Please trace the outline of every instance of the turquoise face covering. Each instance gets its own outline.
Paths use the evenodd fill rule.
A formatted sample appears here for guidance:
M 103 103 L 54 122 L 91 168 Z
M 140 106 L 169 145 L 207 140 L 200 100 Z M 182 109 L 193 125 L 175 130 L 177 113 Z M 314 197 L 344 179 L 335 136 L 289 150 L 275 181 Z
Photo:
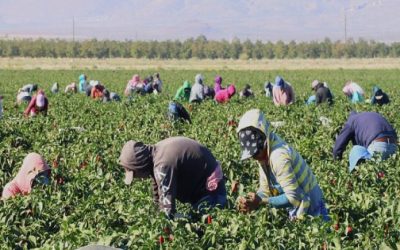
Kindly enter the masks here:
M 32 186 L 33 187 L 39 185 L 48 185 L 50 184 L 50 180 L 48 175 L 48 171 L 44 171 L 36 175 L 33 181 Z

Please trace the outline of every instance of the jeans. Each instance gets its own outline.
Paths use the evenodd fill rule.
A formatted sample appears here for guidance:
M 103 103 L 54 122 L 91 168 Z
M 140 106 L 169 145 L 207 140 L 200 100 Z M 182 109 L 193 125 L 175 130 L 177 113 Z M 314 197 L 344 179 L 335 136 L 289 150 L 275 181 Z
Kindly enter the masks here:
M 227 202 L 227 193 L 224 180 L 222 180 L 218 183 L 218 187 L 216 190 L 200 199 L 199 201 L 192 205 L 194 209 L 198 210 L 200 213 L 204 213 L 205 210 L 211 208 L 217 207 L 220 208 L 224 208 Z
M 373 155 L 378 152 L 381 156 L 381 160 L 386 160 L 390 155 L 394 154 L 397 150 L 397 145 L 393 143 L 381 142 L 379 142 L 373 141 L 368 147 L 367 149 L 370 154 Z

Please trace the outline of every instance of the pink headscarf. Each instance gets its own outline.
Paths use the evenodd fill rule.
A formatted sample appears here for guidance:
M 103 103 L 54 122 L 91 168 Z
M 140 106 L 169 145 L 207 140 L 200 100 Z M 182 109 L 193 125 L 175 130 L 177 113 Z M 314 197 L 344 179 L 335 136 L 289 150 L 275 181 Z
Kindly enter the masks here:
M 51 170 L 47 164 L 42 156 L 36 153 L 30 153 L 25 157 L 21 168 L 14 179 L 5 185 L 2 195 L 2 199 L 7 199 L 15 196 L 18 194 L 26 195 L 30 193 L 32 189 L 32 184 L 33 180 L 39 173 Z
M 130 79 L 129 84 L 133 87 L 134 87 L 138 84 L 140 83 L 140 78 L 138 74 L 134 74 L 136 75 L 133 75 L 131 81 Z
M 342 90 L 347 96 L 351 96 L 356 92 L 357 92 L 361 95 L 364 95 L 364 91 L 363 90 L 357 83 L 349 81 L 350 82 L 347 82 Z

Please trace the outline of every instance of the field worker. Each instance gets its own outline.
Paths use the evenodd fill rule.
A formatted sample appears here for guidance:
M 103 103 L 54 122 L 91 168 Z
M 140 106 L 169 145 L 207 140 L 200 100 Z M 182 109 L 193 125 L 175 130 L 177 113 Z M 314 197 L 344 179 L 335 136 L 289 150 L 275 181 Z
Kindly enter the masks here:
M 141 92 L 143 88 L 143 84 L 140 79 L 140 77 L 138 74 L 134 74 L 136 75 L 133 75 L 131 80 L 129 80 L 125 90 L 124 92 L 125 96 L 128 96 L 132 94 L 132 92 L 136 91 L 137 92 Z
M 191 122 L 190 115 L 184 107 L 180 103 L 173 101 L 172 100 L 169 104 L 168 108 L 168 112 L 167 114 L 169 119 L 173 121 L 180 121 L 178 120 L 188 121 L 190 124 Z
M 221 90 L 223 90 L 222 85 L 221 87 L 222 83 L 222 79 L 223 80 L 221 76 L 217 75 L 214 80 L 215 81 L 214 86 L 214 90 L 215 94 L 219 92 Z
M 90 97 L 91 96 L 91 92 L 93 87 L 91 84 L 88 84 L 86 87 L 86 91 L 85 92 L 87 93 L 85 93 L 87 97 Z
M 272 97 L 273 95 L 273 84 L 270 82 L 268 81 L 264 83 L 264 89 L 266 97 Z
M 307 103 L 309 104 L 314 103 L 317 105 L 321 104 L 322 103 L 327 103 L 330 105 L 334 104 L 333 103 L 333 97 L 330 90 L 327 86 L 327 84 L 317 81 L 319 80 L 314 80 L 311 84 L 311 88 L 315 93 L 315 95 L 310 97 Z
M 372 112 L 360 112 L 362 113 L 351 112 L 347 121 L 337 137 L 333 151 L 333 155 L 334 159 L 341 159 L 348 143 L 352 140 L 353 146 L 349 156 L 349 170 L 352 171 L 360 159 L 369 159 L 376 153 L 380 154 L 381 159 L 384 160 L 397 151 L 397 134 L 395 130 L 383 116 L 378 113 Z
M 31 102 L 32 97 L 30 93 L 26 91 L 22 91 L 22 89 L 19 89 L 17 96 L 17 105 L 21 105 L 23 102 L 30 103 L 30 100 Z
M 214 99 L 215 95 L 215 92 L 213 88 L 206 85 L 204 85 L 204 98 L 207 99 L 207 98 L 210 99 Z
M 203 81 L 204 79 L 202 75 L 201 74 L 197 74 L 195 77 L 195 82 L 192 87 L 191 89 L 189 101 L 191 103 L 199 103 L 203 101 L 205 97 L 204 96 L 204 88 Z
M 27 93 L 31 94 L 36 91 L 37 91 L 38 87 L 38 85 L 36 84 L 28 84 L 24 86 L 19 90 L 26 92 L 29 92 Z
M 48 185 L 50 181 L 50 169 L 42 156 L 36 153 L 29 153 L 23 161 L 22 166 L 13 180 L 5 185 L 2 194 L 2 200 L 14 197 L 17 195 L 27 195 L 31 192 L 34 187 L 40 184 L 44 185 Z
M 351 81 L 348 81 L 342 90 L 345 95 L 350 99 L 351 99 L 352 103 L 359 103 L 364 101 L 364 92 L 362 88 L 356 83 Z
M 251 91 L 251 86 L 248 84 L 246 84 L 244 88 L 240 93 L 239 95 L 241 99 L 242 98 L 254 97 L 254 94 L 252 90 Z
M 143 82 L 143 93 L 145 94 L 149 94 L 153 93 L 154 89 L 153 87 L 153 83 L 154 79 L 153 76 L 149 75 L 151 76 L 146 77 Z
M 286 105 L 287 105 L 291 104 L 295 102 L 295 95 L 293 89 L 293 88 L 290 83 L 286 82 L 284 79 L 279 76 L 277 76 L 275 80 L 275 83 L 273 89 L 273 99 L 275 106 Z
M 106 88 L 98 81 L 97 80 L 91 90 L 91 95 L 90 93 L 91 98 L 96 99 L 101 99 L 103 96 L 103 90 Z
M 114 101 L 118 102 L 122 100 L 121 99 L 120 97 L 117 93 L 113 92 L 110 92 L 106 89 L 104 89 L 103 92 L 103 96 L 102 98 L 103 102 L 109 102 Z
M 80 93 L 84 93 L 86 92 L 87 78 L 85 74 L 81 74 L 79 77 L 79 91 Z
M 225 103 L 229 101 L 235 94 L 236 93 L 236 89 L 234 84 L 230 84 L 226 89 L 220 90 L 220 91 L 216 93 L 215 98 L 214 98 L 217 103 Z
M 373 94 L 371 100 L 371 104 L 377 104 L 381 106 L 385 104 L 389 104 L 390 102 L 388 95 L 384 92 L 379 87 L 375 86 L 373 89 Z
M 191 90 L 191 86 L 189 82 L 189 81 L 186 80 L 180 88 L 178 89 L 174 98 L 175 101 L 181 102 L 185 102 L 189 101 Z
M 37 94 L 33 97 L 25 111 L 24 110 L 24 115 L 27 116 L 31 116 L 31 117 L 35 116 L 40 113 L 46 116 L 47 115 L 48 107 L 48 100 L 43 90 L 39 90 Z
M 163 83 L 160 77 L 160 74 L 159 73 L 155 73 L 154 75 L 154 79 L 152 85 L 153 85 L 154 93 L 157 94 L 162 92 L 162 87 Z
M 259 188 L 257 193 L 250 193 L 245 197 L 238 197 L 239 209 L 242 212 L 249 212 L 256 209 L 261 206 L 265 206 L 277 208 L 287 208 L 290 219 L 301 219 L 306 215 L 316 216 L 322 215 L 325 220 L 329 219 L 322 192 L 312 171 L 302 157 L 296 151 L 277 135 L 271 131 L 270 123 L 266 121 L 263 113 L 257 109 L 253 109 L 246 112 L 240 120 L 237 130 L 242 150 L 241 160 L 252 158 L 259 162 Z
M 51 88 L 51 92 L 54 94 L 57 94 L 59 91 L 59 86 L 58 82 L 57 82 L 53 83 L 53 84 Z
M 119 164 L 125 169 L 125 184 L 130 185 L 134 178 L 140 179 L 147 178 L 151 178 L 153 187 L 153 200 L 159 206 L 160 210 L 166 214 L 168 218 L 173 218 L 176 214 L 176 200 L 185 203 L 191 204 L 193 208 L 201 211 L 206 207 L 224 207 L 227 201 L 226 194 L 225 183 L 220 163 L 214 157 L 210 150 L 196 141 L 185 137 L 172 137 L 161 141 L 154 145 L 146 145 L 141 142 L 129 141 L 123 146 L 119 160 Z
M 77 87 L 75 82 L 70 83 L 72 84 L 67 85 L 64 92 L 67 93 L 77 93 Z

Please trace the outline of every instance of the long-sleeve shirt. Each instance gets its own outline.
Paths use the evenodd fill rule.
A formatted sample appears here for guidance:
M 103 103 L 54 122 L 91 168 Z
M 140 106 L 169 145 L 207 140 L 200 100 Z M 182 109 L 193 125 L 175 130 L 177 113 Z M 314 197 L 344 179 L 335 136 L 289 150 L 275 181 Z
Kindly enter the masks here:
M 178 89 L 174 98 L 174 100 L 179 101 L 189 101 L 191 91 L 191 87 L 189 83 L 190 82 L 186 82 Z
M 31 153 L 26 156 L 24 160 L 21 168 L 14 179 L 5 185 L 4 189 L 3 187 L 2 199 L 7 199 L 15 196 L 19 194 L 26 195 L 30 193 L 32 189 L 32 182 L 36 175 L 44 171 L 49 171 L 50 169 L 45 161 L 42 156 L 36 153 Z
M 270 148 L 271 152 L 269 158 L 269 165 L 261 165 L 259 170 L 260 176 L 260 186 L 257 195 L 272 206 L 277 208 L 286 207 L 291 207 L 292 212 L 290 213 L 300 216 L 307 213 L 311 203 L 311 199 L 315 198 L 322 199 L 322 197 L 312 197 L 311 192 L 318 184 L 314 175 L 304 160 L 297 151 L 294 150 L 275 134 L 271 133 Z
M 289 83 L 285 83 L 285 87 L 283 88 L 281 88 L 275 85 L 273 88 L 273 99 L 274 103 L 276 106 L 283 105 L 287 105 L 292 103 L 295 102 L 295 95 L 292 87 Z
M 322 103 L 327 102 L 330 106 L 333 102 L 333 97 L 329 88 L 323 86 L 319 86 L 317 90 L 315 95 L 316 99 L 316 104 L 318 105 Z
M 344 151 L 348 143 L 352 141 L 354 145 L 359 145 L 367 148 L 372 141 L 380 137 L 386 136 L 390 137 L 397 138 L 396 130 L 392 127 L 384 117 L 377 113 L 373 112 L 368 112 L 358 113 L 352 112 L 337 138 L 335 144 L 333 151 L 333 158 L 341 159 Z
M 210 194 L 206 187 L 207 179 L 213 172 L 216 168 L 218 164 L 212 153 L 206 147 L 191 139 L 183 137 L 172 137 L 159 142 L 155 145 L 155 149 L 153 154 L 154 170 L 153 185 L 154 195 L 154 199 L 159 205 L 160 209 L 170 216 L 174 214 L 176 210 L 176 198 L 181 202 L 193 204 L 197 203 L 200 199 Z
M 190 94 L 189 102 L 200 102 L 204 100 L 204 85 L 199 83 L 196 83 L 192 86 Z

